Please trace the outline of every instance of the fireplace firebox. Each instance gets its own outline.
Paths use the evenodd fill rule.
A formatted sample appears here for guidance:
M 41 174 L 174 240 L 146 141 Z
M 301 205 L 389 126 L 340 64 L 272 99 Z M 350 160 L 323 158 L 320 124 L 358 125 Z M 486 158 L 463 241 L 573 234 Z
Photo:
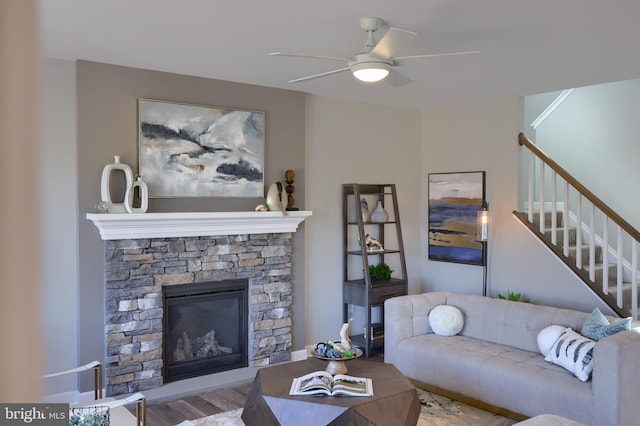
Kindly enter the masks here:
M 248 366 L 248 279 L 240 279 L 212 282 L 205 282 L 163 287 L 164 322 L 163 327 L 163 372 L 164 382 L 168 382 Z

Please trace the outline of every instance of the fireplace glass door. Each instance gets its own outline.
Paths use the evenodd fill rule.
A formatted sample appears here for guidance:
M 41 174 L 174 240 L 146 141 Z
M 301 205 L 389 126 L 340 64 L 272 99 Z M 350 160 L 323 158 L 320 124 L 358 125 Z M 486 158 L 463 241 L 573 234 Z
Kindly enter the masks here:
M 168 382 L 247 366 L 248 353 L 247 349 L 248 333 L 247 327 L 248 317 L 248 280 L 231 280 L 227 281 L 187 284 L 163 287 L 164 310 L 163 339 L 164 382 Z

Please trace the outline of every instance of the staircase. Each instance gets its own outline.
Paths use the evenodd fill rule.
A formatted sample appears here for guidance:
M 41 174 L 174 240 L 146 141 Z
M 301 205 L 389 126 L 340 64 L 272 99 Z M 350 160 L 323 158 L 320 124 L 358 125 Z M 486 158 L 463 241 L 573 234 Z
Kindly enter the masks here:
M 562 212 L 556 212 L 556 219 L 558 226 L 556 230 L 556 244 L 553 243 L 551 227 L 552 215 L 549 211 L 544 213 L 544 232 L 540 232 L 540 222 L 539 215 L 535 214 L 532 222 L 528 222 L 526 212 L 514 212 L 515 216 L 553 252 L 561 260 L 615 311 L 622 317 L 631 316 L 631 283 L 623 281 L 622 301 L 628 301 L 621 307 L 617 307 L 617 270 L 616 265 L 611 263 L 605 268 L 603 262 L 603 247 L 597 244 L 593 246 L 593 252 L 594 260 L 591 268 L 591 261 L 580 268 L 576 266 L 579 259 L 590 259 L 591 249 L 590 245 L 582 244 L 579 253 L 577 243 L 577 227 L 568 225 L 567 230 L 568 255 L 565 256 L 563 249 L 565 238 L 564 233 L 565 229 Z M 601 285 L 606 272 L 606 289 L 603 293 Z M 590 270 L 595 272 L 592 280 Z
M 536 236 L 588 286 L 598 296 L 621 317 L 631 317 L 638 320 L 638 249 L 640 233 L 539 149 L 521 133 L 518 138 L 519 144 L 528 150 L 528 197 L 522 210 L 513 212 L 514 216 Z

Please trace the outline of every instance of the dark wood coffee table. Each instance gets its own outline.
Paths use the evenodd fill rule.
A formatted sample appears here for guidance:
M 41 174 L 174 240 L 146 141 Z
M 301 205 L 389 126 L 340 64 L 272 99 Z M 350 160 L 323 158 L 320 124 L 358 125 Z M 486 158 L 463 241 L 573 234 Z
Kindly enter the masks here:
M 311 358 L 303 361 L 293 362 L 260 369 L 257 373 L 242 414 L 242 419 L 247 426 L 284 425 L 337 425 L 341 424 L 358 425 L 416 425 L 420 412 L 420 403 L 414 386 L 392 364 L 360 360 L 347 361 L 348 375 L 371 378 L 373 382 L 374 397 L 289 396 L 292 379 L 317 370 L 325 370 L 327 362 Z

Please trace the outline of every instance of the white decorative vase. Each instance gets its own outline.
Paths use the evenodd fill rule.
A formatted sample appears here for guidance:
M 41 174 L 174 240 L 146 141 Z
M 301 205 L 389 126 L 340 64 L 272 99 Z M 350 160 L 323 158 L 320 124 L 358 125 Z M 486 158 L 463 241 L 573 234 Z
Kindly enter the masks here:
M 148 208 L 148 188 L 145 182 L 138 176 L 136 180 L 132 185 L 127 188 L 125 195 L 125 207 L 128 213 L 145 213 Z M 135 193 L 135 187 L 139 188 L 140 205 L 141 206 L 137 208 L 133 206 L 133 202 Z
M 363 222 L 368 222 L 370 218 L 370 215 L 367 200 L 363 197 L 360 202 L 360 208 Z
M 286 208 L 288 204 L 287 194 L 281 182 L 274 182 L 270 187 L 267 193 L 266 203 L 270 211 L 281 211 L 285 216 L 287 215 Z
M 126 205 L 127 201 L 126 194 L 127 189 L 130 188 L 133 182 L 133 174 L 130 166 L 120 163 L 120 156 L 114 156 L 114 163 L 105 166 L 102 173 L 101 184 L 101 200 L 108 204 L 108 213 L 123 213 L 127 212 Z M 117 170 L 124 172 L 125 182 L 125 196 L 123 196 L 124 203 L 114 203 L 111 198 L 110 185 L 110 181 L 112 173 Z
M 371 222 L 380 223 L 387 222 L 389 216 L 387 212 L 382 206 L 382 205 L 381 201 L 378 201 L 376 208 L 371 212 L 370 216 L 370 220 Z

